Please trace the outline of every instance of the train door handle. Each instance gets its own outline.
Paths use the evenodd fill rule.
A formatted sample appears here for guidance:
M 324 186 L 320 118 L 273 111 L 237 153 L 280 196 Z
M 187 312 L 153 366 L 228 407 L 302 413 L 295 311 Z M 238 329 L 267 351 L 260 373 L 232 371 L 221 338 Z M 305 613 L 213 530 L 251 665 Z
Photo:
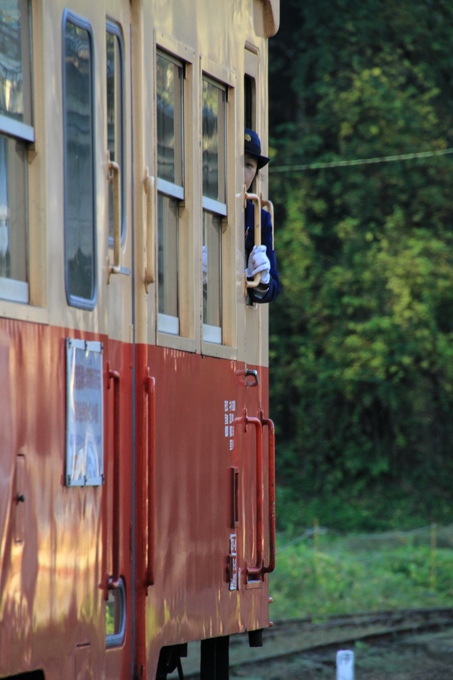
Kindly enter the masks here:
M 276 525 L 275 502 L 275 428 L 272 419 L 262 419 L 263 427 L 267 426 L 269 435 L 269 516 L 269 564 L 266 568 L 263 565 L 262 574 L 273 572 L 275 568 L 276 552 Z
M 154 177 L 150 176 L 148 168 L 145 169 L 144 188 L 146 195 L 146 262 L 145 285 L 145 289 L 148 294 L 148 285 L 155 282 L 155 222 L 154 209 L 155 205 L 154 194 Z
M 108 390 L 112 379 L 114 383 L 114 455 L 113 478 L 113 493 L 112 544 L 112 576 L 109 578 L 107 587 L 110 590 L 118 588 L 120 584 L 119 568 L 120 554 L 120 459 L 120 418 L 121 414 L 120 393 L 120 375 L 118 371 L 110 370 L 110 362 L 107 362 Z
M 107 152 L 108 161 L 107 162 L 107 181 L 112 182 L 113 192 L 113 252 L 114 250 L 113 264 L 109 262 L 107 283 L 110 283 L 110 274 L 117 274 L 130 275 L 130 269 L 126 268 L 121 265 L 121 227 L 122 223 L 121 198 L 121 174 L 120 167 L 117 163 L 110 160 L 110 152 Z
M 230 468 L 231 472 L 231 528 L 237 528 L 239 525 L 239 468 L 235 466 Z
M 274 242 L 274 208 L 273 203 L 269 200 L 264 200 L 262 196 L 262 193 L 260 193 L 261 204 L 262 208 L 266 209 L 270 213 L 272 226 L 272 247 L 273 251 L 275 249 Z
M 154 584 L 154 558 L 155 552 L 154 548 L 155 540 L 155 378 L 150 376 L 150 370 L 148 367 L 145 382 L 145 388 L 148 395 L 148 500 L 148 544 L 147 563 L 145 580 L 147 587 Z
M 247 385 L 250 387 L 257 386 L 259 385 L 259 375 L 257 370 L 255 369 L 248 369 L 248 367 L 245 371 L 246 380 L 248 376 L 253 376 L 256 380 L 251 382 Z
M 263 529 L 263 506 L 264 488 L 263 465 L 262 438 L 262 424 L 260 419 L 244 415 L 245 426 L 250 425 L 255 426 L 256 438 L 256 567 L 247 567 L 246 571 L 247 575 L 247 580 L 256 580 L 262 577 L 263 562 L 264 530 Z
M 255 194 L 247 193 L 244 186 L 244 210 L 246 207 L 248 199 L 254 204 L 254 246 L 261 246 L 261 204 L 260 197 Z M 254 288 L 259 285 L 261 278 L 261 274 L 259 271 L 250 282 L 246 278 L 246 288 Z

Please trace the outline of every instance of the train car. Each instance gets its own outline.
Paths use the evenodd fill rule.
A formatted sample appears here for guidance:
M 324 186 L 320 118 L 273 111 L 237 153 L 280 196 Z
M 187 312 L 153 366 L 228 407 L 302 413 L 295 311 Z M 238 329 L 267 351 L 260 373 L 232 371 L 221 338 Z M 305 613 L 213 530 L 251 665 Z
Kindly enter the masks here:
M 67 680 L 183 677 L 182 662 L 188 642 L 201 641 L 200 677 L 204 680 L 228 678 L 228 636 L 248 632 L 251 644 L 260 644 L 260 631 L 270 625 L 268 575 L 275 563 L 274 462 L 273 425 L 268 413 L 268 306 L 249 304 L 244 269 L 244 124 L 258 132 L 267 149 L 267 41 L 278 29 L 279 0 L 1 0 L 0 9 L 0 678 Z M 252 200 L 267 199 L 266 172 Z

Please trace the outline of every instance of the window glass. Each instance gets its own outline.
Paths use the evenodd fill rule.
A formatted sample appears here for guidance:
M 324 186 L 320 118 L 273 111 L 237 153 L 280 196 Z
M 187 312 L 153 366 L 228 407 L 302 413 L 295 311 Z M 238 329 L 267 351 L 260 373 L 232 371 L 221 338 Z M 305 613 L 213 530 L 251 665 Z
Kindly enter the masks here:
M 34 139 L 31 110 L 30 23 L 29 0 L 3 0 L 0 4 L 0 297 L 21 302 L 29 302 L 27 225 L 28 217 L 27 173 L 27 141 Z M 9 133 L 15 136 L 10 138 Z
M 115 162 L 120 166 L 121 184 L 121 204 L 123 212 L 122 219 L 122 232 L 124 228 L 125 191 L 124 180 L 123 153 L 123 71 L 122 48 L 118 35 L 107 28 L 106 40 L 107 56 L 107 147 L 110 154 L 110 160 Z M 109 236 L 113 240 L 113 186 L 110 181 L 109 188 Z M 114 32 L 116 27 L 112 26 Z
M 225 170 L 225 159 L 226 131 L 225 127 L 226 117 L 226 94 L 224 89 L 203 78 L 202 105 L 202 140 L 203 162 L 203 196 L 222 203 L 226 203 Z
M 203 270 L 203 341 L 222 343 L 222 270 L 221 266 L 222 256 L 222 219 L 227 215 L 226 196 L 226 89 L 204 76 L 202 94 L 202 140 L 203 162 L 203 248 L 202 256 Z
M 26 243 L 26 146 L 22 141 L 0 135 L 0 277 L 24 282 L 27 280 Z
M 159 52 L 156 57 L 157 144 L 158 234 L 158 330 L 179 335 L 179 295 L 178 291 L 179 279 L 178 275 L 179 201 L 184 200 L 183 146 L 183 82 L 184 76 L 183 63 Z
M 157 115 L 158 163 L 158 177 L 166 181 L 179 186 L 183 186 L 183 175 L 182 168 L 183 164 L 182 115 L 182 103 L 183 71 L 182 66 L 177 64 L 158 53 L 156 63 Z
M 3 0 L 0 4 L 0 115 L 6 115 L 22 123 L 32 125 L 31 106 L 29 14 L 29 5 L 28 0 Z
M 221 249 L 221 240 L 222 230 L 220 217 L 207 211 L 203 211 L 203 309 L 204 339 L 210 341 L 221 342 Z M 210 329 L 205 326 L 215 327 Z
M 244 75 L 244 119 L 245 127 L 249 129 L 255 129 L 254 118 L 254 96 L 255 84 L 254 79 L 247 75 Z
M 94 304 L 87 304 L 80 301 L 93 301 L 95 296 L 94 194 L 93 147 L 92 74 L 92 49 L 89 31 L 69 20 L 65 23 L 65 63 L 64 104 L 65 126 L 65 211 L 66 233 L 67 289 L 70 304 L 91 308 Z
M 178 201 L 171 197 L 158 193 L 158 309 L 159 313 L 178 318 Z
M 119 646 L 123 643 L 126 624 L 126 595 L 124 585 L 122 579 L 120 579 L 120 587 L 116 589 L 108 591 L 108 598 L 106 604 L 106 647 L 109 648 Z

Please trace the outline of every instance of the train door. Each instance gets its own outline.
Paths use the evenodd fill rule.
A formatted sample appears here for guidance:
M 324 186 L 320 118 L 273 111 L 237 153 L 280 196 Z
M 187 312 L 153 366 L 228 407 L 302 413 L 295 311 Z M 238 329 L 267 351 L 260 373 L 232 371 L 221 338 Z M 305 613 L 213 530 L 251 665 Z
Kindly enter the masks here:
M 134 347 L 133 284 L 133 254 L 134 226 L 132 200 L 132 111 L 130 74 L 131 16 L 130 1 L 118 0 L 104 5 L 103 25 L 99 27 L 98 69 L 103 69 L 102 116 L 100 122 L 104 143 L 104 169 L 102 202 L 104 207 L 104 240 L 108 242 L 108 254 L 101 283 L 105 290 L 108 325 L 108 349 L 105 353 L 106 415 L 107 462 L 105 471 L 104 524 L 104 547 L 105 551 L 104 596 L 106 600 L 106 643 L 105 676 L 107 680 L 114 680 L 130 676 L 133 639 L 133 616 L 134 580 L 130 550 L 133 516 L 133 494 L 134 400 L 133 383 Z
M 128 0 L 116 0 L 105 5 L 105 115 L 104 119 L 106 183 L 105 204 L 105 229 L 109 247 L 105 285 L 108 302 L 108 361 L 106 365 L 108 437 L 109 447 L 105 506 L 106 586 L 106 680 L 139 676 L 145 665 L 145 605 L 148 586 L 152 584 L 154 477 L 152 471 L 154 412 L 154 385 L 143 337 L 149 322 L 146 300 L 149 285 L 153 279 L 151 246 L 148 232 L 154 212 L 153 180 L 147 169 L 153 165 L 145 153 L 147 119 L 144 110 L 146 88 L 150 86 L 143 54 L 146 10 L 142 3 Z

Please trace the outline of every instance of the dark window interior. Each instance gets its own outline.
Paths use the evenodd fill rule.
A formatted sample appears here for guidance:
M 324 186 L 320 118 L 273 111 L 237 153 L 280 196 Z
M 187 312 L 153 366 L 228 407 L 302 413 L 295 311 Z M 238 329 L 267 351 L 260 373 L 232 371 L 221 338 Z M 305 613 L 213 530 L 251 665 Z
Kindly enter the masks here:
M 244 79 L 244 96 L 245 104 L 244 111 L 245 115 L 244 126 L 250 129 L 255 129 L 255 109 L 254 104 L 255 84 L 255 80 L 251 77 L 245 74 Z

